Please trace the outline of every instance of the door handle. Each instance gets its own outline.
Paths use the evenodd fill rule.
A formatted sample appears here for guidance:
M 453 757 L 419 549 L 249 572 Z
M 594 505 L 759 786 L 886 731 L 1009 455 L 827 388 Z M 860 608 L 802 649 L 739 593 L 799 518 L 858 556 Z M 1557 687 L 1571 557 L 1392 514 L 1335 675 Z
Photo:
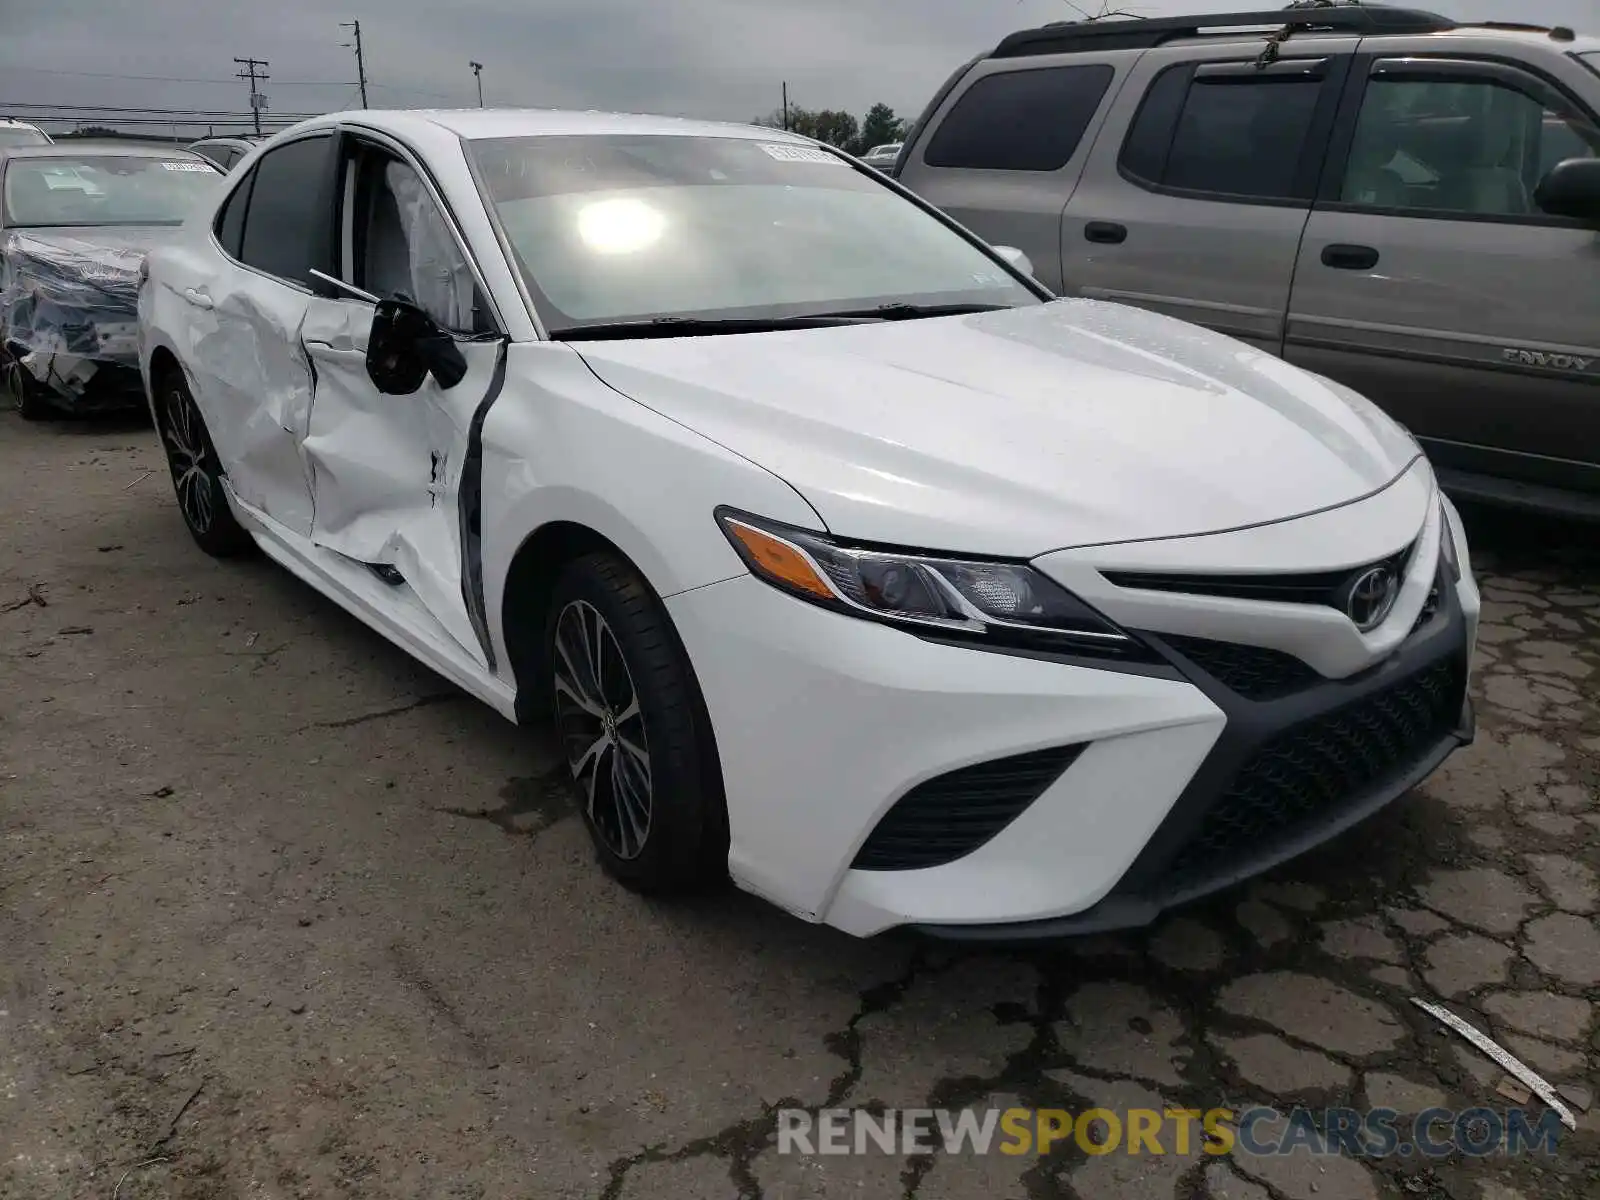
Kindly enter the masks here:
M 1369 270 L 1379 262 L 1379 252 L 1375 249 L 1367 246 L 1347 244 L 1329 244 L 1321 251 L 1321 262 L 1331 268 L 1349 270 Z
M 214 309 L 214 303 L 209 294 L 202 290 L 190 288 L 184 288 L 183 293 L 186 300 L 192 304 L 203 309 Z
M 1125 241 L 1128 232 L 1126 226 L 1116 222 L 1100 221 L 1089 221 L 1084 228 L 1084 236 L 1088 241 L 1103 244 L 1119 244 Z

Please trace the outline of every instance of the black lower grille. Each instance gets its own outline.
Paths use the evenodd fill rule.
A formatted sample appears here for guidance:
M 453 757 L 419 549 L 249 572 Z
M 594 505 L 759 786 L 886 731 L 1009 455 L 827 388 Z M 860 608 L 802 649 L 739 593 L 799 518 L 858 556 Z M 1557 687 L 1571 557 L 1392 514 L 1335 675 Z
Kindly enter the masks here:
M 1290 728 L 1268 741 L 1240 770 L 1224 795 L 1208 810 L 1197 831 L 1170 866 L 1174 877 L 1215 870 L 1220 858 L 1258 852 L 1275 837 L 1284 836 L 1416 765 L 1456 726 L 1466 688 L 1462 662 L 1442 661 L 1376 694 Z
M 1308 664 L 1288 653 L 1269 648 L 1197 638 L 1161 635 L 1167 644 L 1224 685 L 1246 699 L 1257 701 L 1279 699 L 1310 686 L 1322 679 Z
M 1072 745 L 995 760 L 959 769 L 929 780 L 908 791 L 884 816 L 857 853 L 852 868 L 866 870 L 911 870 L 943 865 L 964 857 L 996 836 L 1042 794 L 1081 753 L 1084 745 Z

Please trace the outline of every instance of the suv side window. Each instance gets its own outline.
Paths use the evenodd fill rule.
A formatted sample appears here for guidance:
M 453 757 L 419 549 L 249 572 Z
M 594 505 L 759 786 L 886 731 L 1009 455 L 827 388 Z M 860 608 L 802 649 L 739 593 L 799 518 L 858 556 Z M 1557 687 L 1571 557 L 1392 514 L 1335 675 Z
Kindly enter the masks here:
M 924 154 L 924 163 L 933 167 L 1018 171 L 1055 171 L 1065 165 L 1075 151 L 1114 77 L 1114 69 L 1105 63 L 1004 72 L 979 79 L 961 95 L 935 131 Z
M 402 295 L 420 306 L 443 328 L 461 333 L 475 333 L 477 288 L 472 271 L 449 226 L 417 172 L 401 159 L 374 147 L 363 147 L 358 159 L 349 259 L 350 283 L 382 298 Z
M 1548 169 L 1567 158 L 1600 156 L 1600 129 L 1570 112 L 1553 109 L 1546 102 L 1500 78 L 1452 79 L 1441 73 L 1440 77 L 1369 78 L 1366 86 L 1338 198 L 1342 204 L 1384 210 L 1420 210 L 1436 216 L 1517 218 L 1540 215 L 1531 197 Z
M 307 286 L 312 284 L 311 269 L 330 270 L 326 260 L 331 218 L 324 193 L 331 135 L 322 134 L 291 142 L 268 153 L 257 162 L 243 232 L 240 261 L 267 274 Z
M 1121 152 L 1119 166 L 1131 179 L 1148 185 L 1225 198 L 1283 200 L 1296 198 L 1296 177 L 1325 81 L 1308 74 L 1220 74 L 1213 76 L 1197 73 L 1192 63 L 1170 67 L 1155 79 L 1140 107 Z

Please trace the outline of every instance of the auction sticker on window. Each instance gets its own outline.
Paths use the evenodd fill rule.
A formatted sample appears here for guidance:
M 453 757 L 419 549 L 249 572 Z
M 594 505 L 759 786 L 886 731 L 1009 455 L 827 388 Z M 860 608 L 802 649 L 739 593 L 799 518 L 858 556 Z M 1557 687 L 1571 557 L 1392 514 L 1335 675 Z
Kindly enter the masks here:
M 823 150 L 814 147 L 774 144 L 760 144 L 760 149 L 778 161 L 846 165 L 844 160 Z
M 209 172 L 213 169 L 202 163 L 196 162 L 185 162 L 163 161 L 161 165 L 164 169 L 171 171 Z

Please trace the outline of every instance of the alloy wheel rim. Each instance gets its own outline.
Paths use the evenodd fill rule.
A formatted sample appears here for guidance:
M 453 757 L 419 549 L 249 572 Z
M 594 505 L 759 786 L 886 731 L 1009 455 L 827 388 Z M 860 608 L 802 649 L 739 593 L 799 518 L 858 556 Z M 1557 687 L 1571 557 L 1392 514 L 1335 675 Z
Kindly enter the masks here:
M 202 535 L 210 529 L 214 515 L 212 478 L 207 468 L 203 439 L 200 434 L 199 419 L 191 399 L 176 390 L 169 392 L 166 428 L 163 432 L 180 508 L 191 527 Z
M 584 799 L 586 814 L 609 850 L 625 861 L 639 857 L 649 836 L 653 806 L 652 778 L 648 744 L 638 693 L 617 638 L 600 612 L 586 601 L 570 601 L 556 620 L 553 649 L 556 720 L 570 769 Z

